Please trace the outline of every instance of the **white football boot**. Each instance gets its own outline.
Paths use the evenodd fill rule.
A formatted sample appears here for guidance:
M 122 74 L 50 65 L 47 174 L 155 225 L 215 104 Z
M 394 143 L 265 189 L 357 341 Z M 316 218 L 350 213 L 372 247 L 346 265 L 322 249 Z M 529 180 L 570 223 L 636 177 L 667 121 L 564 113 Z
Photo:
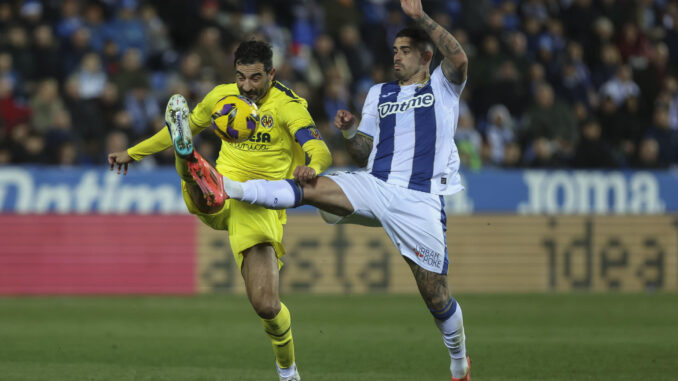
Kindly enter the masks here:
M 293 363 L 291 367 L 292 367 L 294 372 L 291 376 L 287 376 L 285 377 L 281 375 L 281 370 L 276 361 L 276 368 L 278 372 L 280 379 L 280 381 L 300 381 L 301 379 L 297 368 L 295 363 Z

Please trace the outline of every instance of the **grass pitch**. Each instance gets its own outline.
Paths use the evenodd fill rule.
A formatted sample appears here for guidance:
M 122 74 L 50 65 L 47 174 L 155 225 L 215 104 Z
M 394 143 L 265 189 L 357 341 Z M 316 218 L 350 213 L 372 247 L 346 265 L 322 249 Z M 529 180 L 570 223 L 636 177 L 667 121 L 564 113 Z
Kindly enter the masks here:
M 212 295 L 191 297 L 58 297 L 0 298 L 0 380 L 277 380 L 271 348 L 260 322 L 243 296 Z M 678 294 L 635 295 L 613 294 L 536 295 L 458 295 L 464 313 L 468 348 L 473 360 L 472 380 L 675 380 L 678 373 Z M 344 381 L 449 380 L 448 357 L 432 319 L 418 296 L 369 295 L 365 296 L 331 296 L 298 294 L 283 297 L 292 313 L 297 360 L 304 381 Z

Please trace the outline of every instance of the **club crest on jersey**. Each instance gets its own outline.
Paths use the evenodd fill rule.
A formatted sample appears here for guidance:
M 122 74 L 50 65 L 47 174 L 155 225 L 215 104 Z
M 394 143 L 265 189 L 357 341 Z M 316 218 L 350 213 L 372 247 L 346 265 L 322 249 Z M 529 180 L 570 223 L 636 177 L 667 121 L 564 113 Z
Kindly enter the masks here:
M 387 102 L 383 103 L 378 106 L 379 116 L 383 118 L 389 115 L 400 113 L 404 112 L 412 108 L 429 107 L 433 105 L 435 100 L 433 93 L 426 93 L 398 102 Z
M 319 131 L 314 127 L 310 127 L 309 130 L 310 134 L 316 139 L 321 139 Z
M 266 114 L 261 118 L 260 122 L 263 127 L 267 128 L 271 128 L 273 125 L 273 118 L 270 114 Z

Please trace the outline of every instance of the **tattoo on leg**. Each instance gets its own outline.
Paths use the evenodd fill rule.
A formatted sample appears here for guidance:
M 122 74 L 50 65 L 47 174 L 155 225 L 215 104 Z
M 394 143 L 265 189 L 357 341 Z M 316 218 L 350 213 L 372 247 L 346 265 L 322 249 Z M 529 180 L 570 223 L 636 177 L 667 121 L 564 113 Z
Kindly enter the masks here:
M 449 287 L 446 275 L 439 274 L 423 269 L 412 261 L 406 258 L 406 260 L 409 265 L 414 276 L 421 295 L 429 308 L 433 310 L 439 310 L 444 309 L 450 299 Z

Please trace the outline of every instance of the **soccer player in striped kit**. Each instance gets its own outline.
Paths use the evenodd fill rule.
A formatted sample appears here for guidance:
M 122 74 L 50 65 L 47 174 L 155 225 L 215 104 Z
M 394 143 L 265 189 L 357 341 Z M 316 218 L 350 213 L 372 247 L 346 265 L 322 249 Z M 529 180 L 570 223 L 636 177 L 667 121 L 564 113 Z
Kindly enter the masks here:
M 308 204 L 318 207 L 326 221 L 332 223 L 355 223 L 383 227 L 412 270 L 420 292 L 442 334 L 450 355 L 452 380 L 470 380 L 470 361 L 466 355 L 465 338 L 461 308 L 450 294 L 447 277 L 448 263 L 446 241 L 446 219 L 443 196 L 463 190 L 458 172 L 459 156 L 453 139 L 457 125 L 460 95 L 466 82 L 468 59 L 457 40 L 424 12 L 420 0 L 401 0 L 402 10 L 417 23 L 418 28 L 407 28 L 399 32 L 393 45 L 395 81 L 375 85 L 370 89 L 363 108 L 361 122 L 356 126 L 356 117 L 344 109 L 337 113 L 333 124 L 344 133 L 348 152 L 365 170 L 317 177 L 312 168 L 296 168 L 307 180 L 298 182 L 257 180 L 240 182 L 224 177 L 224 189 L 228 197 L 273 209 L 283 209 Z M 436 46 L 445 58 L 431 73 L 429 68 Z

